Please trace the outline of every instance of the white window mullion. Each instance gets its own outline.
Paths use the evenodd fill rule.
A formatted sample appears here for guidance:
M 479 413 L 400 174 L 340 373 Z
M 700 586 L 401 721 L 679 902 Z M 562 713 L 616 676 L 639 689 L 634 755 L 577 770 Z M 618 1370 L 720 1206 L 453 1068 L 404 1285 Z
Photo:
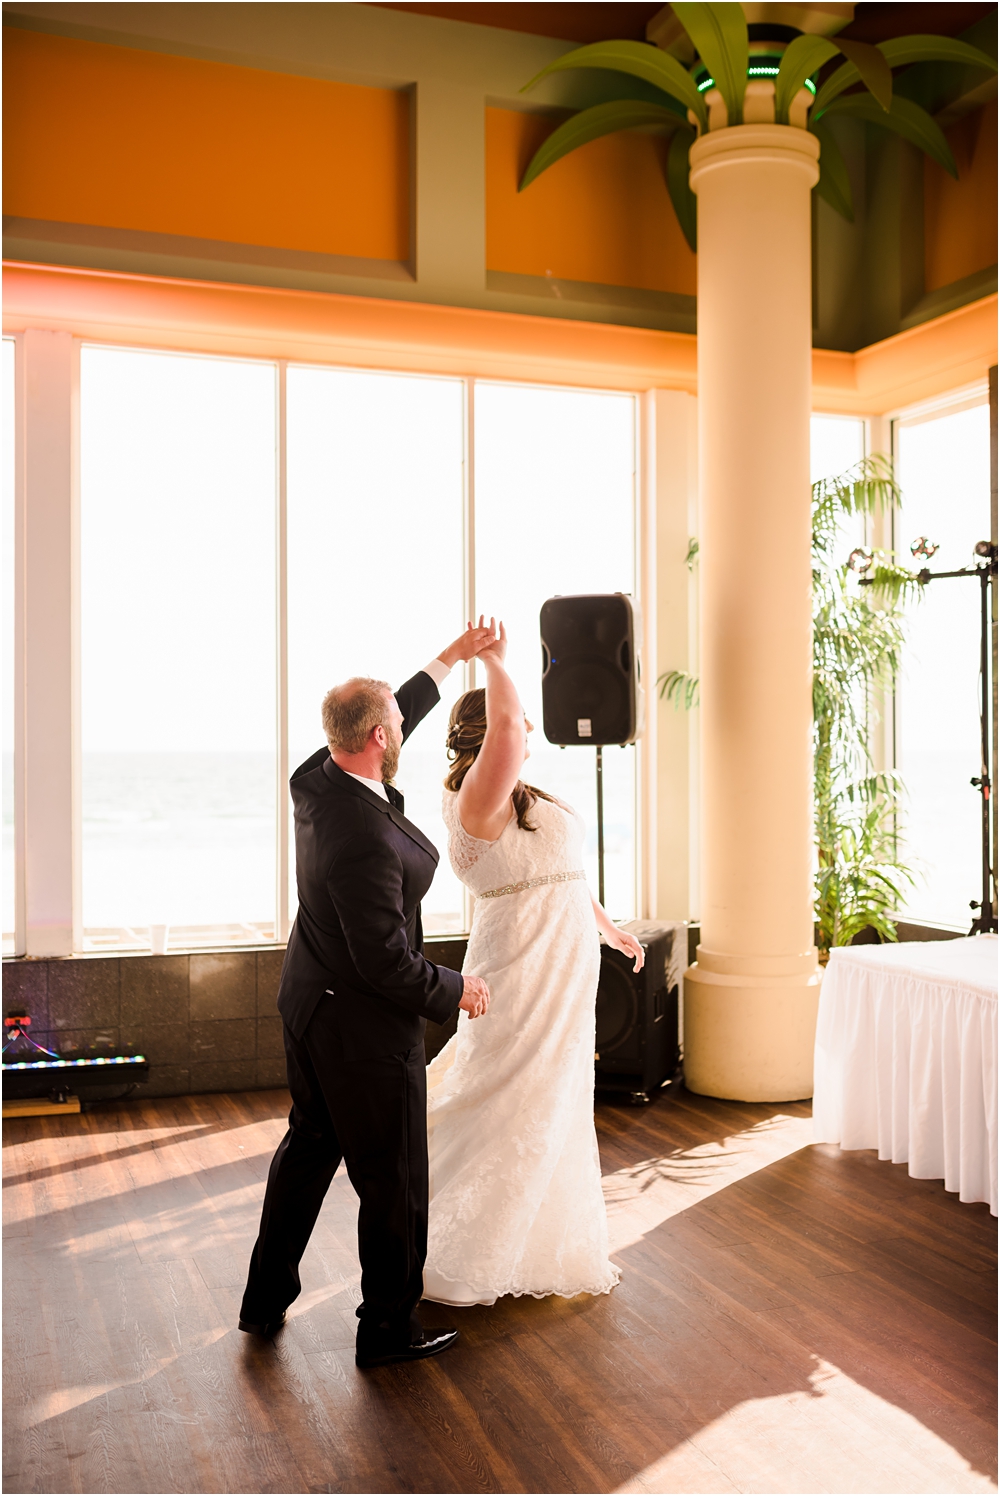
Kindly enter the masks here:
M 29 956 L 65 956 L 82 947 L 81 856 L 80 681 L 79 429 L 80 345 L 69 333 L 28 329 L 20 342 L 17 381 L 16 523 L 17 527 L 16 666 L 16 831 L 21 899 L 16 936 L 18 950 Z
M 276 787 L 276 907 L 275 940 L 279 943 L 287 942 L 290 926 L 289 874 L 289 848 L 290 826 L 288 781 L 289 771 L 288 702 L 287 535 L 287 362 L 283 360 L 277 364 L 276 480 L 277 485 L 276 526 L 276 658 L 277 722 Z
M 640 684 L 645 696 L 645 728 L 636 745 L 638 760 L 636 777 L 636 909 L 646 919 L 656 918 L 657 906 L 657 701 L 655 684 L 657 671 L 656 633 L 657 629 L 656 564 L 656 493 L 653 460 L 655 450 L 647 455 L 647 444 L 653 436 L 649 429 L 653 416 L 649 398 L 637 398 L 635 402 L 635 499 L 636 524 L 635 593 L 640 607 L 641 633 L 635 642 L 641 664 Z
M 464 529 L 464 546 L 465 566 L 464 587 L 466 620 L 476 622 L 476 597 L 475 500 L 475 380 L 470 377 L 465 382 Z M 475 685 L 475 659 L 465 667 L 466 689 L 473 689 Z
M 475 404 L 476 382 L 470 375 L 465 382 L 464 461 L 464 586 L 465 620 L 476 622 L 475 473 Z M 463 930 L 470 931 L 474 901 L 467 887 L 463 884 L 462 889 L 463 911 Z M 473 658 L 463 668 L 465 691 L 476 687 L 476 662 Z
M 24 338 L 23 333 L 13 339 L 15 349 L 14 372 L 14 583 L 13 587 L 14 623 L 13 803 L 14 807 L 14 905 L 15 909 L 14 954 L 21 957 L 27 953 L 27 921 L 25 875 L 26 828 L 25 823 L 25 680 L 25 553 L 26 549 L 25 412 L 26 397 L 25 382 Z

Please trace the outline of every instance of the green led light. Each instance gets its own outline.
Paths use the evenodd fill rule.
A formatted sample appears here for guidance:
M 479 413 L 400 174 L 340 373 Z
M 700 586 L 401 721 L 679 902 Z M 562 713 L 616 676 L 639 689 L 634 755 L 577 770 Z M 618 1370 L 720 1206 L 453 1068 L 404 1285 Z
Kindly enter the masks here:
M 766 65 L 755 65 L 748 68 L 748 77 L 762 76 L 767 77 L 777 77 L 779 70 L 778 66 Z M 708 77 L 696 85 L 699 92 L 704 93 L 715 85 L 715 79 Z M 815 96 L 817 92 L 816 86 L 812 79 L 805 79 L 805 87 Z

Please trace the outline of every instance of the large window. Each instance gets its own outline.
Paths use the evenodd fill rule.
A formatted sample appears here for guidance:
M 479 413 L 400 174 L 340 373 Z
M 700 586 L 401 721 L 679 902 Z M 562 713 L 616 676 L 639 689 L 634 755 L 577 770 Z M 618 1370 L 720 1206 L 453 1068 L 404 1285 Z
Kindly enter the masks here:
M 865 456 L 865 422 L 855 417 L 832 415 L 815 415 L 811 418 L 810 434 L 811 482 L 832 478 L 845 473 Z M 852 547 L 855 543 L 856 527 L 849 525 L 844 533 L 851 537 Z M 846 554 L 840 558 L 838 549 L 837 559 L 838 565 L 846 560 Z
M 292 769 L 324 744 L 319 706 L 328 687 L 353 675 L 370 675 L 398 686 L 463 630 L 465 620 L 464 535 L 464 386 L 461 381 L 294 367 L 288 369 L 288 596 L 289 764 Z M 397 780 L 409 814 L 444 854 L 424 907 L 424 926 L 429 934 L 464 928 L 462 889 L 449 867 L 441 810 L 446 714 L 439 706 L 406 743 Z M 459 668 L 444 684 L 443 696 L 449 704 L 466 686 Z M 294 909 L 294 844 L 290 849 L 290 909 Z
M 511 638 L 509 663 L 535 731 L 529 778 L 579 808 L 588 824 L 587 868 L 597 886 L 594 752 L 551 747 L 541 732 L 539 609 L 556 593 L 635 591 L 635 398 L 629 395 L 86 346 L 81 349 L 80 621 L 82 920 L 84 950 L 174 950 L 283 939 L 295 911 L 294 851 L 286 775 L 323 744 L 319 705 L 330 685 L 357 673 L 397 685 L 428 662 L 479 610 L 505 619 Z M 424 908 L 428 934 L 466 929 L 471 905 L 448 863 L 441 813 L 448 709 L 475 678 L 474 668 L 455 670 L 442 688 L 443 701 L 408 741 L 398 776 L 409 813 L 443 851 Z M 608 750 L 605 774 L 607 904 L 618 919 L 637 912 L 635 748 Z M 13 930 L 12 704 L 13 442 L 5 429 L 4 558 L 7 603 L 4 717 L 4 928 Z M 13 349 L 5 344 L 4 421 L 13 425 Z
M 932 581 L 907 615 L 907 644 L 896 696 L 896 758 L 907 792 L 903 829 L 905 854 L 920 876 L 905 911 L 912 917 L 964 929 L 971 923 L 970 901 L 981 898 L 981 813 L 979 793 L 969 783 L 980 771 L 979 683 L 980 589 L 975 578 L 956 577 Z M 907 563 L 911 546 L 921 535 L 940 547 L 931 560 L 920 557 L 912 564 L 946 572 L 974 565 L 974 545 L 990 535 L 989 410 L 985 403 L 932 419 L 897 422 L 895 436 L 897 471 L 903 497 L 896 523 L 896 549 Z
M 275 491 L 275 368 L 264 364 L 84 347 L 81 371 L 81 622 L 83 825 L 83 915 L 85 948 L 187 946 L 273 938 L 275 901 Z

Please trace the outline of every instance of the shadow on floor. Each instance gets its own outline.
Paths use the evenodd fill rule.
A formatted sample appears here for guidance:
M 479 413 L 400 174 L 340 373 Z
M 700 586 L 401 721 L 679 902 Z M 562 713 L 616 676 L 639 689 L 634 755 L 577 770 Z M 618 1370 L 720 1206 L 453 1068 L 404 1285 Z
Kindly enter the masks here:
M 985 1212 L 868 1155 L 804 1147 L 675 1211 L 669 1190 L 711 1184 L 713 1145 L 773 1125 L 788 1108 L 744 1107 L 681 1095 L 641 1111 L 600 1109 L 602 1153 L 646 1202 L 661 1189 L 667 1214 L 616 1254 L 624 1279 L 612 1295 L 595 1299 L 502 1300 L 494 1309 L 422 1310 L 426 1322 L 453 1318 L 463 1337 L 448 1355 L 422 1365 L 358 1373 L 353 1364 L 354 1308 L 358 1300 L 354 1195 L 342 1174 L 335 1181 L 303 1267 L 304 1294 L 277 1340 L 263 1345 L 233 1328 L 268 1163 L 285 1124 L 286 1094 L 149 1103 L 59 1122 L 60 1139 L 118 1137 L 102 1154 L 19 1170 L 21 1190 L 8 1191 L 6 1462 L 8 1491 L 638 1491 L 987 1490 L 995 1469 L 995 1322 L 990 1307 L 995 1224 Z

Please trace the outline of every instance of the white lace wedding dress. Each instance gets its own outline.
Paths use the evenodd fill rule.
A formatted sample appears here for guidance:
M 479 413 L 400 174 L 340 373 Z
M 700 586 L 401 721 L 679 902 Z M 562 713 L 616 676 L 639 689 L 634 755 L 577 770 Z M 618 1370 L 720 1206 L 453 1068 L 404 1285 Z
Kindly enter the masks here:
M 492 1303 L 501 1295 L 566 1296 L 609 1293 L 621 1276 L 608 1257 L 608 1234 L 593 1113 L 596 992 L 599 972 L 599 942 L 590 895 L 582 871 L 583 820 L 573 811 L 540 799 L 528 814 L 537 831 L 522 830 L 513 816 L 496 843 L 473 839 L 460 824 L 456 794 L 445 792 L 444 809 L 452 866 L 477 897 L 464 972 L 485 978 L 492 994 L 489 1012 L 475 1021 L 460 1012 L 457 1032 L 428 1068 L 428 1117 L 431 1198 L 424 1298 L 453 1305 Z

